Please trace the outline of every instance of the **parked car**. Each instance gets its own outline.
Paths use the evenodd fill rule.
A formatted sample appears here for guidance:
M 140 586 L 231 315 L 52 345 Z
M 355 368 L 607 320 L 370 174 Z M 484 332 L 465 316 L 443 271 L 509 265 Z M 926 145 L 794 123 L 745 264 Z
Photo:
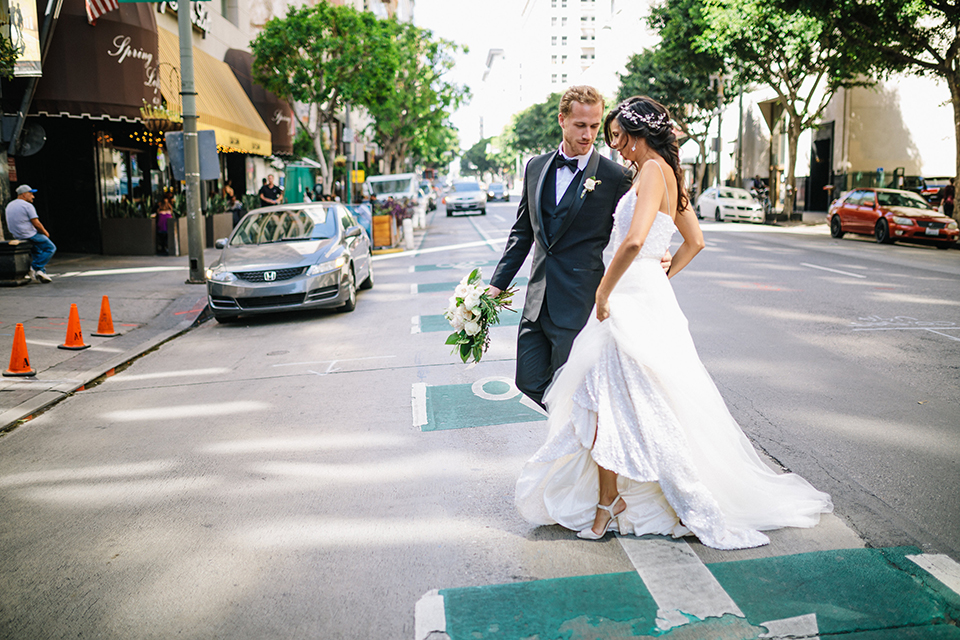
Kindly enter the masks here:
M 937 212 L 919 195 L 910 191 L 878 188 L 861 188 L 852 191 L 832 205 L 828 214 L 832 236 L 839 239 L 846 233 L 873 235 L 878 243 L 891 243 L 901 239 L 924 243 L 933 242 L 938 248 L 948 249 L 956 242 L 960 232 L 956 221 Z
M 279 205 L 255 210 L 245 215 L 229 237 L 217 240 L 215 247 L 222 249 L 220 257 L 206 271 L 208 302 L 215 318 L 221 322 L 229 322 L 241 315 L 309 308 L 338 308 L 351 312 L 357 304 L 357 289 L 370 289 L 374 281 L 371 259 L 372 249 L 370 239 L 358 221 L 342 204 L 328 202 Z
M 939 208 L 941 200 L 940 191 L 949 184 L 950 177 L 932 177 L 928 178 L 923 178 L 923 186 L 919 194 L 926 199 L 929 204 L 935 208 Z
M 502 183 L 492 183 L 488 186 L 487 193 L 487 200 L 502 200 L 505 202 L 509 202 L 509 195 L 506 186 Z
M 696 200 L 696 212 L 699 219 L 712 215 L 717 222 L 729 220 L 763 223 L 765 219 L 763 205 L 752 196 L 747 190 L 733 187 L 714 187 L 707 188 Z
M 444 199 L 446 214 L 450 218 L 455 212 L 475 210 L 482 215 L 486 215 L 486 192 L 482 190 L 480 183 L 474 180 L 455 182 Z

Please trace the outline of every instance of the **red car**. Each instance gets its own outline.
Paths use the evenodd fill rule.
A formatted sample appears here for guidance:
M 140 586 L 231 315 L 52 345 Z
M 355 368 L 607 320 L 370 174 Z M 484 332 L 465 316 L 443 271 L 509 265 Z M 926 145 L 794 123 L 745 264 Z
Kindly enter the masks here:
M 832 205 L 828 215 L 833 238 L 840 238 L 846 233 L 873 235 L 878 243 L 891 243 L 901 240 L 927 243 L 931 242 L 941 249 L 948 249 L 956 243 L 960 232 L 956 221 L 937 212 L 918 194 L 902 190 L 878 188 L 860 188 L 852 191 Z

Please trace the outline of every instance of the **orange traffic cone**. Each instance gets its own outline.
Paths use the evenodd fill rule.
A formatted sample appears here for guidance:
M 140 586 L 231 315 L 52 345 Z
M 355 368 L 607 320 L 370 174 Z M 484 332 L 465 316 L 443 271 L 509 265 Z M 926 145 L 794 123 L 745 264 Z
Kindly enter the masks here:
M 15 377 L 35 376 L 36 372 L 30 367 L 25 337 L 24 329 L 22 323 L 17 323 L 15 327 L 15 332 L 10 362 L 8 370 L 3 372 L 2 376 Z
M 105 294 L 102 299 L 101 309 L 97 331 L 90 335 L 97 337 L 113 337 L 118 336 L 121 334 L 115 331 L 113 326 L 111 312 L 108 298 Z
M 76 304 L 71 304 L 67 329 L 66 340 L 64 344 L 57 346 L 61 349 L 74 350 L 80 350 L 91 347 L 83 343 L 82 333 L 77 306 Z

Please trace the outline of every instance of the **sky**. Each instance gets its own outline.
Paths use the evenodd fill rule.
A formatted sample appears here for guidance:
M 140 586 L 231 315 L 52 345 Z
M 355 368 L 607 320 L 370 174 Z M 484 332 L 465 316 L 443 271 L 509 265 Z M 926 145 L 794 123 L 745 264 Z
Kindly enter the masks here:
M 468 47 L 470 53 L 458 55 L 456 67 L 448 76 L 452 82 L 469 86 L 475 95 L 482 90 L 482 79 L 488 51 L 492 48 L 504 48 L 516 32 L 519 15 L 525 0 L 415 0 L 414 21 L 417 25 L 431 30 L 438 36 Z M 479 122 L 482 115 L 478 107 L 479 100 L 475 99 L 471 103 L 461 107 L 453 116 L 452 121 L 460 133 L 461 148 L 465 150 L 479 140 Z M 485 136 L 498 135 L 500 131 L 484 130 Z

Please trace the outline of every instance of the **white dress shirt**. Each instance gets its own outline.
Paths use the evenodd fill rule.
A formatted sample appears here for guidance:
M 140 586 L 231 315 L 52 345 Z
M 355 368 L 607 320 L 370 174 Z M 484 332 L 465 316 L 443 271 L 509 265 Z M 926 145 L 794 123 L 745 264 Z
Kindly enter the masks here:
M 574 177 L 575 173 L 568 167 L 563 167 L 556 171 L 556 204 L 558 205 Z M 594 149 L 583 155 L 571 157 L 566 155 L 563 151 L 562 143 L 559 152 L 564 159 L 576 159 L 578 162 L 578 170 L 584 170 Z

